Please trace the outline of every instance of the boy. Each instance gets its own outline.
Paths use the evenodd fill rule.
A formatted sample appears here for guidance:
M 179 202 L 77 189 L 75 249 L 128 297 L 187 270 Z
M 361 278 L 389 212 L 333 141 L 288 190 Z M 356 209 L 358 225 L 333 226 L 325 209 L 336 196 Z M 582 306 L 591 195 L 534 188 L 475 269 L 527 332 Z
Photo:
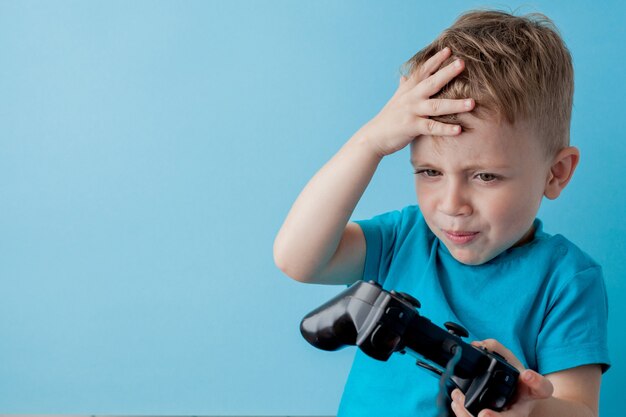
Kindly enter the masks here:
M 447 31 L 407 62 L 408 76 L 402 77 L 397 91 L 376 117 L 363 126 L 308 183 L 291 209 L 275 241 L 274 255 L 277 265 L 289 276 L 304 283 L 349 284 L 361 279 L 374 279 L 386 289 L 408 292 L 422 301 L 421 313 L 439 325 L 450 320 L 467 328 L 474 343 L 498 352 L 521 371 L 517 397 L 506 411 L 483 410 L 478 416 L 597 416 L 601 375 L 609 366 L 606 342 L 607 303 L 601 268 L 591 258 L 563 237 L 547 235 L 536 217 L 543 196 L 555 200 L 570 180 L 580 157 L 577 149 L 568 145 L 573 92 L 573 70 L 569 53 L 549 18 L 540 15 L 516 16 L 492 10 L 465 13 Z M 374 361 L 358 350 L 342 399 L 338 416 L 411 416 L 436 414 L 437 380 L 421 375 L 409 358 L 396 354 L 387 362 Z M 409 146 L 414 173 L 418 204 L 357 223 L 348 220 L 383 157 Z M 455 416 L 468 416 L 462 393 L 455 389 L 451 408 Z

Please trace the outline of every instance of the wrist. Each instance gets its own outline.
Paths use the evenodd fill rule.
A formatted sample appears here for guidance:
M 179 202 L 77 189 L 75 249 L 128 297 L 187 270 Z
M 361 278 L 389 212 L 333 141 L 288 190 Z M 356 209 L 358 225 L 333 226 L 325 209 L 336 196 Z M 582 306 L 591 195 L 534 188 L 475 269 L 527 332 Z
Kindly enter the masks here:
M 379 138 L 372 132 L 364 126 L 355 133 L 349 141 L 348 143 L 355 148 L 367 154 L 378 162 L 388 155 L 380 144 Z

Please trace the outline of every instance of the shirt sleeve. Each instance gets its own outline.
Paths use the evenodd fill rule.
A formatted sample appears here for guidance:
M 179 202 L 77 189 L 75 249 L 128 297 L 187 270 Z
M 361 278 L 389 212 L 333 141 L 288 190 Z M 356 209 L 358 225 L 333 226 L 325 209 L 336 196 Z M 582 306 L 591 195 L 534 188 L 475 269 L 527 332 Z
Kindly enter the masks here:
M 578 273 L 561 288 L 549 307 L 537 341 L 537 351 L 538 371 L 542 374 L 550 373 L 588 364 L 600 364 L 604 373 L 610 366 L 607 343 L 608 302 L 601 266 L 592 266 Z
M 360 220 L 355 222 L 361 227 L 364 234 L 366 243 L 366 253 L 364 271 L 362 279 L 367 280 L 373 280 L 382 285 L 383 285 L 389 269 L 393 255 L 393 249 L 402 215 L 400 211 L 391 212 L 379 215 L 367 220 Z

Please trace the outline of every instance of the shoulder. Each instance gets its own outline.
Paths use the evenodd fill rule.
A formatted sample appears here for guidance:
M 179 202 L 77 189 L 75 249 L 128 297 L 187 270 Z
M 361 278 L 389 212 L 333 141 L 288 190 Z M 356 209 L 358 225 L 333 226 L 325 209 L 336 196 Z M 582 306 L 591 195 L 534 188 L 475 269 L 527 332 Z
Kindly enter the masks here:
M 539 226 L 533 250 L 529 253 L 534 260 L 542 259 L 552 274 L 564 277 L 572 277 L 584 271 L 591 270 L 595 270 L 601 275 L 601 265 L 587 253 L 574 243 L 560 234 L 551 235 L 544 232 Z
M 537 246 L 538 251 L 542 251 L 548 258 L 554 274 L 564 278 L 576 276 L 583 272 L 596 272 L 590 275 L 602 276 L 602 266 L 586 252 L 563 235 L 558 234 L 552 236 L 548 235 L 543 240 L 542 238 Z
M 542 271 L 545 275 L 539 279 L 538 290 L 543 299 L 542 319 L 537 338 L 537 360 L 540 372 L 545 374 L 590 364 L 600 364 L 605 371 L 610 364 L 607 345 L 608 300 L 601 266 L 587 253 L 561 234 L 539 236 L 536 257 L 549 260 Z
M 607 297 L 602 268 L 591 256 L 576 245 L 561 235 L 554 235 L 547 244 L 547 249 L 552 251 L 552 262 L 550 270 L 550 277 L 552 281 L 551 301 L 550 305 L 553 309 L 557 303 L 570 303 L 580 308 L 585 304 L 591 304 L 600 310 L 598 306 L 603 305 L 606 311 Z
M 601 265 L 586 252 L 561 234 L 549 235 L 542 230 L 542 226 L 539 221 L 534 241 L 523 247 L 517 248 L 513 266 L 515 270 L 524 277 L 524 284 L 520 287 L 544 299 L 544 304 L 548 310 L 558 304 L 583 296 L 583 301 L 593 303 L 606 303 L 606 291 Z

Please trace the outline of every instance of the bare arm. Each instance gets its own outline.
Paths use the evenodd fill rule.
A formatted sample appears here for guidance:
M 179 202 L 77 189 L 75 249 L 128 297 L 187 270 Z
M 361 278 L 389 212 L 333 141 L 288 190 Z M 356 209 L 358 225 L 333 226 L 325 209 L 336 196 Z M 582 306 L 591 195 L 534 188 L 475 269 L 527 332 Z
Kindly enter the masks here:
M 365 138 L 357 132 L 329 162 L 310 180 L 293 205 L 275 241 L 274 254 L 276 264 L 289 276 L 300 281 L 333 284 L 346 284 L 357 281 L 362 274 L 365 251 L 364 237 L 358 225 L 348 223 L 350 216 L 372 177 L 381 159 L 372 149 Z
M 599 397 L 601 378 L 602 373 L 599 365 L 587 365 L 566 370 L 546 375 L 546 378 L 552 383 L 554 390 L 552 397 L 538 402 L 530 416 L 534 417 L 568 416 L 575 417 L 597 417 L 599 413 Z
M 361 278 L 365 256 L 365 240 L 359 225 L 348 223 L 353 211 L 375 172 L 382 158 L 405 147 L 417 136 L 424 134 L 453 136 L 461 132 L 460 126 L 445 124 L 428 118 L 432 116 L 470 111 L 474 104 L 472 99 L 468 107 L 466 100 L 429 99 L 448 82 L 463 70 L 463 63 L 459 61 L 441 68 L 441 64 L 449 57 L 450 51 L 446 48 L 434 56 L 408 78 L 402 77 L 397 91 L 377 116 L 361 128 L 317 174 L 307 184 L 293 205 L 275 240 L 274 247 L 274 258 L 278 267 L 289 276 L 301 282 L 332 284 L 349 284 Z
M 599 365 L 586 365 L 568 369 L 543 376 L 531 370 L 525 369 L 519 360 L 515 357 L 511 351 L 494 339 L 489 339 L 479 342 L 471 342 L 477 346 L 482 346 L 492 351 L 496 351 L 506 358 L 508 362 L 519 369 L 521 373 L 516 397 L 510 407 L 504 411 L 498 412 L 491 410 L 482 410 L 477 417 L 554 417 L 558 416 L 577 417 L 598 417 L 598 409 L 601 378 L 601 369 Z M 455 390 L 452 395 L 453 401 L 452 407 L 456 417 L 473 417 L 463 406 L 465 397 L 459 390 Z

